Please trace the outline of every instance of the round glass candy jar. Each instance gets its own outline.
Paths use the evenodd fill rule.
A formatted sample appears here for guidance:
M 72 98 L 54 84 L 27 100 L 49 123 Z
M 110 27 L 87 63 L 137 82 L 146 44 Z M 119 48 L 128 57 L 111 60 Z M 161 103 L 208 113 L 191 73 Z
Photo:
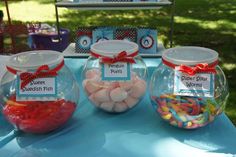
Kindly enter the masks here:
M 150 85 L 150 91 L 152 103 L 156 110 L 164 120 L 175 126 L 182 128 L 191 129 L 204 126 L 215 119 L 216 116 L 223 112 L 228 95 L 228 88 L 226 79 L 224 73 L 218 65 L 218 53 L 210 49 L 198 47 L 179 47 L 166 50 L 163 54 L 162 58 L 162 62 L 154 72 L 151 78 Z
M 60 52 L 53 51 L 30 51 L 11 56 L 6 66 L 7 70 L 1 81 L 0 92 L 0 102 L 3 107 L 2 112 L 6 119 L 16 128 L 25 132 L 34 133 L 46 133 L 56 129 L 66 123 L 72 115 L 76 108 L 78 101 L 79 89 L 69 69 L 64 64 L 64 59 Z
M 147 85 L 146 81 L 147 73 L 146 65 L 142 59 L 138 54 L 138 45 L 132 42 L 120 40 L 109 40 L 96 43 L 91 46 L 91 55 L 88 59 L 86 64 L 83 70 L 83 86 L 86 93 L 91 103 L 95 106 L 99 108 L 108 112 L 113 112 L 117 113 L 126 111 L 129 109 L 134 107 L 142 98 L 146 91 L 146 87 Z M 110 66 L 111 68 L 107 68 Z M 126 67 L 128 68 L 121 68 Z

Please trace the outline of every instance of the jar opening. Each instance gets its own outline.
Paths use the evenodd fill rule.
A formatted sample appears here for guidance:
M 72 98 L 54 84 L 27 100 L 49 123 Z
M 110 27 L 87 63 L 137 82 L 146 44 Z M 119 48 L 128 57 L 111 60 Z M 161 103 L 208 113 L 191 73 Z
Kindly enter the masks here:
M 21 53 L 11 56 L 6 65 L 17 70 L 24 71 L 30 70 L 34 70 L 43 65 L 48 65 L 49 67 L 53 67 L 59 64 L 64 60 L 63 56 L 60 52 L 47 50 L 41 50 L 37 51 L 29 51 Z
M 108 41 L 103 41 L 96 43 L 91 46 L 91 52 L 102 56 L 111 57 L 117 56 L 120 53 L 124 51 L 128 54 L 126 55 L 131 55 L 138 52 L 138 45 L 136 43 L 128 41 L 122 40 L 106 40 Z
M 195 66 L 195 65 L 203 63 L 212 64 L 218 61 L 218 54 L 216 51 L 206 48 L 200 47 L 186 46 L 184 47 L 179 47 L 168 49 L 164 52 L 162 58 L 163 60 L 175 65 L 180 65 Z

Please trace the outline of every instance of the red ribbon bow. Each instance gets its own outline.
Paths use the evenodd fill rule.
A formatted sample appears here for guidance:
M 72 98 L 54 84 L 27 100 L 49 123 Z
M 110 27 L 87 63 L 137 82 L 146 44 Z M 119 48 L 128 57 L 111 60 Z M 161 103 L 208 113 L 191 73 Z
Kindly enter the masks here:
M 111 64 L 118 62 L 124 62 L 131 63 L 135 63 L 135 61 L 132 56 L 131 58 L 128 54 L 127 56 L 127 52 L 123 51 L 121 52 L 116 56 L 112 58 L 110 57 L 103 56 L 101 57 L 101 61 L 102 63 Z
M 216 73 L 216 71 L 214 67 L 210 66 L 206 63 L 202 63 L 198 64 L 194 67 L 187 66 L 185 65 L 181 65 L 178 67 L 176 69 L 182 72 L 186 73 L 191 76 L 193 76 L 197 73 Z
M 59 71 L 64 65 L 64 59 L 62 62 L 58 64 L 55 68 L 51 69 L 50 69 L 48 65 L 43 65 L 38 68 L 34 73 L 26 72 L 24 72 L 20 73 L 20 79 L 22 80 L 21 85 L 20 89 L 21 88 L 22 89 L 31 82 L 35 79 L 37 78 L 52 77 L 57 76 L 57 71 Z M 16 75 L 20 71 L 7 66 L 6 65 L 7 70 L 12 73 Z
M 32 73 L 28 72 L 24 72 L 20 74 L 20 79 L 22 80 L 21 85 L 21 89 L 22 89 L 28 84 L 34 80 L 34 79 L 39 78 L 52 77 L 57 76 L 57 71 L 53 70 L 55 69 L 50 70 L 48 65 L 43 65 L 39 67 L 36 71 L 37 72 Z

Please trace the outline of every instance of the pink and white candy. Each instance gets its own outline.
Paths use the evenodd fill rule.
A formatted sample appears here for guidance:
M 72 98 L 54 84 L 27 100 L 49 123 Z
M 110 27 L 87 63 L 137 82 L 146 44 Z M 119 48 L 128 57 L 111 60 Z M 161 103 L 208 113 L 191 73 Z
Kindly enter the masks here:
M 86 72 L 85 77 L 86 77 L 84 81 L 83 82 L 83 86 L 86 92 L 89 96 L 90 101 L 97 107 L 109 112 L 123 112 L 135 106 L 143 95 L 145 94 L 146 88 L 146 82 L 136 75 L 136 73 L 132 73 L 132 80 L 130 81 L 117 81 L 115 82 L 101 81 L 101 72 L 97 69 L 91 69 Z

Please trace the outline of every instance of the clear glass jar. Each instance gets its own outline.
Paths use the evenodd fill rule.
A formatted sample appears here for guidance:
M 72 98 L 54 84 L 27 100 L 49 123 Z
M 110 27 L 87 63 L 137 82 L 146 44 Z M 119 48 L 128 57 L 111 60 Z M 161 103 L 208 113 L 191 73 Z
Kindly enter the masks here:
M 109 40 L 96 43 L 91 46 L 91 55 L 88 59 L 83 69 L 83 86 L 88 98 L 93 105 L 105 111 L 110 112 L 115 112 L 117 113 L 126 111 L 129 109 L 134 107 L 141 100 L 145 93 L 147 84 L 146 80 L 147 76 L 147 71 L 145 63 L 142 59 L 138 54 L 138 45 L 132 42 L 120 40 Z M 106 65 L 116 65 L 120 63 L 127 65 L 129 64 L 131 68 L 127 75 L 130 75 L 130 79 L 124 80 L 126 79 L 103 79 L 102 74 L 102 67 Z M 104 63 L 103 61 L 107 59 L 115 62 L 113 63 Z M 136 63 L 127 63 L 127 57 L 130 62 L 134 61 Z M 123 59 L 122 57 L 122 53 L 124 54 Z
M 61 53 L 54 51 L 28 51 L 30 52 L 25 52 L 11 56 L 7 64 L 7 71 L 2 78 L 0 86 L 0 102 L 2 106 L 2 112 L 6 119 L 16 128 L 25 132 L 34 133 L 46 133 L 56 129 L 64 124 L 69 120 L 76 108 L 79 98 L 79 88 L 71 72 L 64 63 L 64 59 Z
M 225 107 L 228 94 L 228 88 L 226 79 L 224 73 L 218 65 L 218 53 L 210 49 L 198 47 L 179 47 L 166 50 L 163 54 L 162 58 L 162 62 L 154 72 L 151 78 L 150 85 L 150 94 L 152 103 L 155 109 L 163 119 L 167 121 L 172 125 L 182 128 L 191 129 L 204 126 L 214 120 L 216 116 L 223 112 Z

